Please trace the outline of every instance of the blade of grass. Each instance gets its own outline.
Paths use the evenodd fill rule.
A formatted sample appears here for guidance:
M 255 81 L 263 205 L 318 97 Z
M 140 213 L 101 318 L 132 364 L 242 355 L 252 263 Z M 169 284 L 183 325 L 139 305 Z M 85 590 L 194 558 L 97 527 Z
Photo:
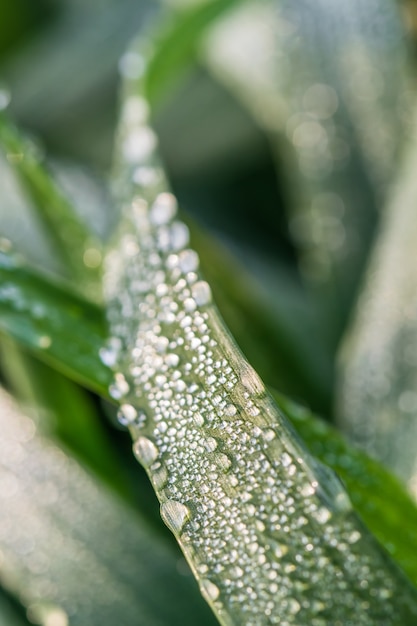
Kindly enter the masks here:
M 98 296 L 100 267 L 90 261 L 94 254 L 101 259 L 101 244 L 88 227 L 78 216 L 69 200 L 58 187 L 41 162 L 34 146 L 10 123 L 5 114 L 0 113 L 0 145 L 7 157 L 8 161 L 15 171 L 32 207 L 36 210 L 36 214 L 41 220 L 55 246 L 56 254 L 64 261 L 65 265 L 78 288 L 90 297 Z
M 21 344 L 33 351 L 48 364 L 77 381 L 103 394 L 109 381 L 109 371 L 98 359 L 98 352 L 103 346 L 106 335 L 106 326 L 102 310 L 66 289 L 48 281 L 39 274 L 26 268 L 16 256 L 0 252 L 0 331 L 8 334 Z
M 348 496 L 332 471 L 312 458 L 230 336 L 213 302 L 209 285 L 200 277 L 198 255 L 190 248 L 186 226 L 175 220 L 177 200 L 167 189 L 155 149 L 156 142 L 147 120 L 146 103 L 133 93 L 134 81 L 128 82 L 118 138 L 119 187 L 124 210 L 119 230 L 107 258 L 106 290 L 111 337 L 106 362 L 113 365 L 115 376 L 109 394 L 121 403 L 121 413 L 130 428 L 135 456 L 147 471 L 161 505 L 161 516 L 179 543 L 199 583 L 201 592 L 222 624 L 258 623 L 323 624 L 330 619 L 365 624 L 384 620 L 386 624 L 413 623 L 417 616 L 417 594 L 354 514 Z

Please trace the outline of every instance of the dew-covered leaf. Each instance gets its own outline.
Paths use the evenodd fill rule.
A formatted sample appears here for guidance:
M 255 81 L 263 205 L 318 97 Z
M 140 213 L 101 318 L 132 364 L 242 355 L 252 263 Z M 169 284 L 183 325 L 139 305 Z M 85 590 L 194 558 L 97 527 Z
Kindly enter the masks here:
M 416 205 L 417 199 L 416 171 L 417 159 L 415 127 L 403 159 L 401 170 L 391 195 L 367 273 L 366 283 L 358 303 L 355 317 L 343 347 L 340 360 L 339 409 L 339 421 L 342 428 L 353 440 L 390 467 L 407 485 L 410 492 L 417 498 L 417 323 L 415 314 L 417 302 L 417 278 L 415 270 L 415 247 L 417 235 Z
M 161 516 L 178 540 L 200 584 L 201 591 L 222 624 L 302 624 L 318 626 L 331 620 L 354 620 L 355 624 L 413 622 L 417 616 L 416 593 L 354 514 L 348 495 L 332 471 L 310 456 L 227 331 L 212 300 L 210 285 L 200 276 L 198 255 L 189 247 L 188 228 L 176 218 L 176 199 L 169 191 L 155 152 L 156 138 L 147 124 L 147 104 L 134 90 L 135 80 L 127 83 L 119 133 L 120 154 L 118 187 L 124 214 L 113 246 L 107 257 L 106 291 L 111 335 L 104 359 L 116 372 L 109 394 L 120 403 L 120 420 L 128 426 L 134 440 L 133 452 L 147 471 L 161 504 Z

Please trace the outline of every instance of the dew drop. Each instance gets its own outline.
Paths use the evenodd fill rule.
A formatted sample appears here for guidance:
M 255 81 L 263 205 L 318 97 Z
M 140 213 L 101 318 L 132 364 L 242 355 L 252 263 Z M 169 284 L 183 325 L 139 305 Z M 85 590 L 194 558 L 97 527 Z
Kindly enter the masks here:
M 270 442 L 274 439 L 275 439 L 276 434 L 274 430 L 270 429 L 266 430 L 265 430 L 263 434 L 263 439 L 264 437 L 265 441 Z
M 201 426 L 204 424 L 204 420 L 203 416 L 199 413 L 195 413 L 193 416 L 194 421 L 197 426 Z
M 328 522 L 331 517 L 331 513 L 327 508 L 321 507 L 315 513 L 315 517 L 319 523 L 324 524 Z
M 227 472 L 231 466 L 231 461 L 229 457 L 225 454 L 221 453 L 216 456 L 216 461 L 219 467 L 223 472 Z
M 132 178 L 133 182 L 143 187 L 149 187 L 158 183 L 161 177 L 161 175 L 159 171 L 149 166 L 139 166 L 134 170 Z
M 288 547 L 284 544 L 276 544 L 274 550 L 275 555 L 279 558 L 281 558 L 287 554 L 288 552 Z
M 236 405 L 230 404 L 226 406 L 224 410 L 225 415 L 232 417 L 236 415 L 237 411 Z
M 134 442 L 133 447 L 133 451 L 135 456 L 138 460 L 143 466 L 147 467 L 153 463 L 158 457 L 159 452 L 157 447 L 151 440 L 146 437 L 141 436 Z
M 307 483 L 301 487 L 300 492 L 304 497 L 308 497 L 314 494 L 315 492 L 315 486 L 311 483 Z
M 290 598 L 288 602 L 288 607 L 290 611 L 293 615 L 297 614 L 300 611 L 301 607 L 301 606 L 298 601 L 293 598 Z
M 152 474 L 152 480 L 156 490 L 161 490 L 166 485 L 168 478 L 168 473 L 166 468 L 162 465 L 159 469 L 154 471 Z
M 198 269 L 199 263 L 199 258 L 197 254 L 194 250 L 188 249 L 180 252 L 179 257 L 179 266 L 182 272 L 185 273 L 192 272 Z
M 119 373 L 116 373 L 114 382 L 109 388 L 109 393 L 111 397 L 117 400 L 121 398 L 126 395 L 129 391 L 129 385 L 123 375 Z
M 148 158 L 155 148 L 157 144 L 157 139 L 155 134 L 152 129 L 146 126 L 132 129 L 126 138 L 123 144 L 123 154 L 127 162 L 132 163 L 138 163 Z
M 158 195 L 150 210 L 149 218 L 151 223 L 156 226 L 160 226 L 170 222 L 176 213 L 177 207 L 177 202 L 175 197 L 170 193 L 166 192 Z
M 117 418 L 119 423 L 124 426 L 127 426 L 134 422 L 137 416 L 137 411 L 132 405 L 128 404 L 122 404 L 117 414 Z
M 167 350 L 169 343 L 169 342 L 168 338 L 164 336 L 159 336 L 161 337 L 158 337 L 155 343 L 155 347 L 158 353 L 163 353 Z
M 169 353 L 171 354 L 167 354 L 165 358 L 165 362 L 168 367 L 177 367 L 180 361 L 180 359 L 178 355 L 174 353 Z
M 184 302 L 184 307 L 185 311 L 190 312 L 196 310 L 197 306 L 195 299 L 191 298 L 187 298 Z
M 218 444 L 218 443 L 215 438 L 211 437 L 210 437 L 206 439 L 205 443 L 206 449 L 210 452 L 214 451 L 217 448 Z
M 216 601 L 220 594 L 219 588 L 213 583 L 207 579 L 202 579 L 200 583 L 200 587 L 202 595 L 208 601 Z
M 38 344 L 40 348 L 45 349 L 49 348 L 51 346 L 52 342 L 51 338 L 49 336 L 45 335 L 44 335 L 40 337 L 39 336 Z
M 175 500 L 168 500 L 161 504 L 160 513 L 162 519 L 169 529 L 175 534 L 177 534 L 181 532 L 185 524 L 190 519 L 190 512 L 187 506 Z
M 180 222 L 173 222 L 173 223 L 170 229 L 169 236 L 170 246 L 173 251 L 178 251 L 184 248 L 189 242 L 189 232 L 188 228 L 184 223 Z
M 0 89 L 0 111 L 6 109 L 9 104 L 11 99 L 10 94 L 9 92 L 3 89 Z
M 202 306 L 206 305 L 210 303 L 212 299 L 212 295 L 210 285 L 205 281 L 199 281 L 192 286 L 192 295 L 197 305 Z
M 361 537 L 361 533 L 360 532 L 355 530 L 349 535 L 348 540 L 349 543 L 353 544 L 359 541 Z

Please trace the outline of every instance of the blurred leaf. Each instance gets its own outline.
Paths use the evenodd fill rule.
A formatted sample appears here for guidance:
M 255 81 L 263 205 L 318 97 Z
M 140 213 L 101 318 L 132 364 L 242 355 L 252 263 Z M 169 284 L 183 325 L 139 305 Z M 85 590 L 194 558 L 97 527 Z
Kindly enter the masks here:
M 18 122 L 40 134 L 54 149 L 85 161 L 92 161 L 102 167 L 109 168 L 116 104 L 117 66 L 129 40 L 141 30 L 157 11 L 159 3 L 154 0 L 88 0 L 63 0 L 56 4 L 54 19 L 45 24 L 38 36 L 25 40 L 1 66 L 2 79 L 9 87 L 12 94 L 11 111 Z
M 83 389 L 55 370 L 23 351 L 13 342 L 3 337 L 0 352 L 3 376 L 8 382 L 15 395 L 29 407 L 38 418 L 39 426 L 42 432 L 59 439 L 72 453 L 122 496 L 132 502 L 132 495 L 129 491 L 126 474 L 114 447 L 105 428 L 105 424 L 92 400 Z
M 177 88 L 178 79 L 194 65 L 198 49 L 199 41 L 209 25 L 224 13 L 241 0 L 210 0 L 197 7 L 186 10 L 179 11 L 168 18 L 163 16 L 162 22 L 153 34 L 150 46 L 148 64 L 144 81 L 144 94 L 155 112 L 162 100 L 166 100 L 170 89 Z
M 335 347 L 345 324 L 372 238 L 378 206 L 385 197 L 408 126 L 407 109 L 411 86 L 412 68 L 397 4 L 389 0 L 375 0 L 366 4 L 356 1 L 335 7 L 326 0 L 318 3 L 306 0 L 302 2 L 245 2 L 213 26 L 202 42 L 203 55 L 217 77 L 245 103 L 268 134 L 276 153 L 280 181 L 286 190 L 291 232 L 301 249 L 301 267 L 306 278 L 317 288 L 324 305 L 324 331 Z
M 25 603 L 32 622 L 44 624 L 52 623 L 52 616 L 74 626 L 154 625 L 213 624 L 213 620 L 198 595 L 190 577 L 180 575 L 178 568 L 187 571 L 179 555 L 155 538 L 149 529 L 140 524 L 140 520 L 107 492 L 58 448 L 36 434 L 33 421 L 21 414 L 4 391 L 0 391 L 2 437 L 0 443 L 0 507 L 8 513 L 0 519 L 0 547 L 2 554 L 0 573 L 2 584 Z
M 0 626 L 29 626 L 30 622 L 27 620 L 24 608 L 13 598 L 9 597 L 0 587 Z
M 413 495 L 417 500 L 417 323 L 416 319 L 417 299 L 417 279 L 415 269 L 415 247 L 417 239 L 417 222 L 416 218 L 417 186 L 416 181 L 417 153 L 416 149 L 417 127 L 415 122 L 396 182 L 391 194 L 368 269 L 365 284 L 358 303 L 356 313 L 341 354 L 339 392 L 339 423 L 351 438 L 389 466 L 407 485 Z
M 102 393 L 109 383 L 109 371 L 97 358 L 106 336 L 106 327 L 101 309 L 89 303 L 62 287 L 48 281 L 40 275 L 24 267 L 23 263 L 14 256 L 0 251 L 0 331 L 7 333 L 22 345 L 28 348 L 48 364 L 82 384 Z
M 56 254 L 65 261 L 65 268 L 71 272 L 75 285 L 91 297 L 98 291 L 99 282 L 99 271 L 101 256 L 101 245 L 87 226 L 77 215 L 72 205 L 55 183 L 42 164 L 34 146 L 21 136 L 15 127 L 13 127 L 4 114 L 0 114 L 0 145 L 5 153 L 19 180 L 38 216 L 42 221 L 47 230 L 49 237 L 55 245 Z

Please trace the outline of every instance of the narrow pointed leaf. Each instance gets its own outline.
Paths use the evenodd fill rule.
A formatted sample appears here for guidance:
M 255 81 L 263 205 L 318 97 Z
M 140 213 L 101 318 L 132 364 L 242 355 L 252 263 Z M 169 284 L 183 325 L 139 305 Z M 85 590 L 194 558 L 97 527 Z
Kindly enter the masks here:
M 358 624 L 414 622 L 417 615 L 416 593 L 355 516 L 349 498 L 336 476 L 308 453 L 228 333 L 212 300 L 210 287 L 199 274 L 199 256 L 189 247 L 187 227 L 176 219 L 176 198 L 169 193 L 154 151 L 155 140 L 146 120 L 146 103 L 132 93 L 125 99 L 119 138 L 121 149 L 119 189 L 123 189 L 124 214 L 116 241 L 107 259 L 107 290 L 111 335 L 105 360 L 116 372 L 109 394 L 121 403 L 121 417 L 130 426 L 136 457 L 147 470 L 161 504 L 161 516 L 176 537 L 199 582 L 202 593 L 222 624 L 325 624 L 331 619 Z M 139 139 L 148 138 L 145 149 Z
M 153 535 L 150 529 L 81 468 L 77 463 L 48 441 L 38 435 L 33 421 L 21 413 L 8 395 L 0 389 L 0 418 L 2 434 L 0 442 L 0 507 L 3 512 L 0 519 L 0 578 L 3 585 L 26 605 L 32 622 L 40 624 L 70 624 L 74 626 L 163 626 L 182 624 L 193 625 L 197 622 L 208 626 L 215 622 L 201 600 L 190 576 L 180 576 L 177 569 L 179 555 Z
M 87 302 L 71 292 L 48 281 L 40 275 L 25 267 L 21 259 L 9 253 L 0 252 L 0 331 L 9 334 L 22 345 L 37 353 L 47 363 L 87 386 L 92 385 L 94 390 L 103 391 L 109 379 L 108 369 L 97 360 L 98 352 L 102 346 L 106 335 L 106 328 L 101 309 Z
M 88 227 L 77 214 L 69 200 L 57 185 L 40 160 L 38 152 L 33 145 L 18 132 L 5 115 L 0 113 L 0 147 L 6 155 L 10 164 L 14 169 L 31 205 L 46 229 L 58 255 L 64 262 L 78 289 L 84 289 L 86 294 L 90 297 L 97 295 L 99 283 L 99 268 L 89 261 L 94 251 L 99 255 L 101 245 Z

